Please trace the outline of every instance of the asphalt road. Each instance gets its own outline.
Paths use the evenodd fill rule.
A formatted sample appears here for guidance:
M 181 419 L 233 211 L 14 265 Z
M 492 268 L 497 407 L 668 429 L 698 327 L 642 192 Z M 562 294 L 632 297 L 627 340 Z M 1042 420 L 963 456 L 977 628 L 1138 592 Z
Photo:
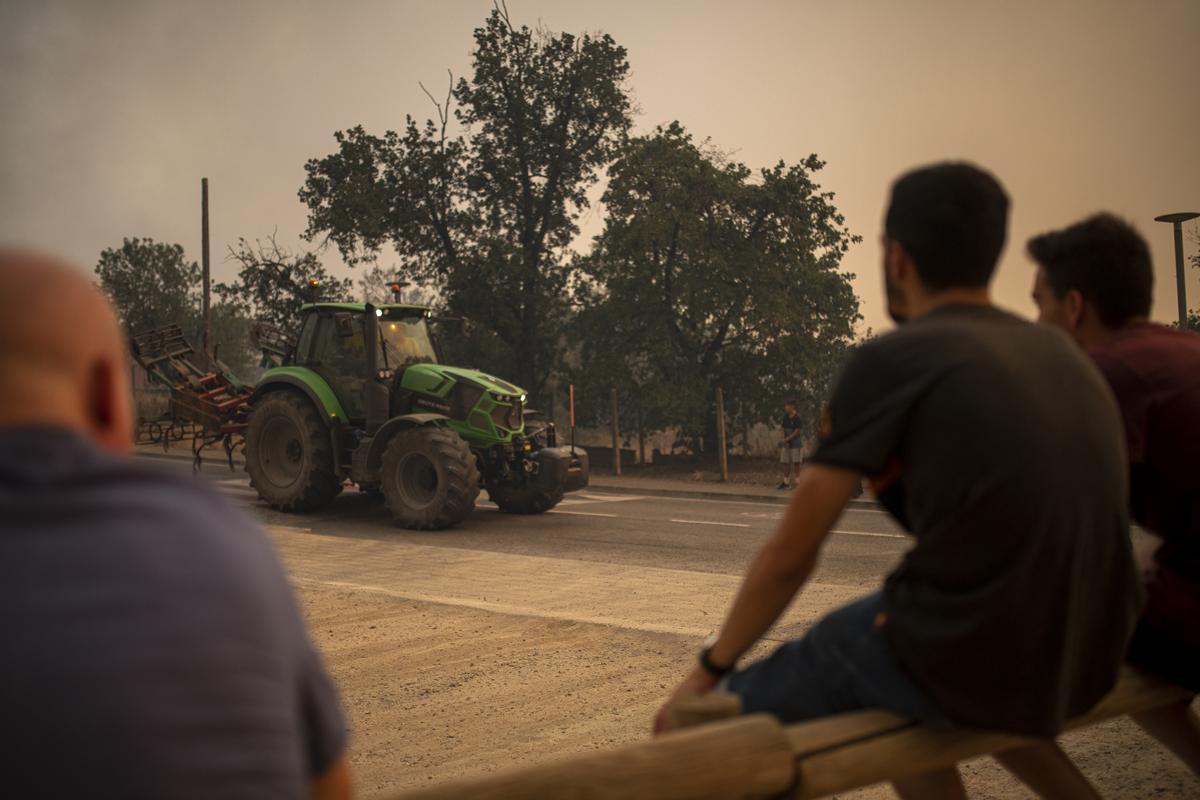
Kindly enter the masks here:
M 324 540 L 323 555 L 340 558 L 368 541 L 375 561 L 408 552 L 413 546 L 442 550 L 572 562 L 574 570 L 617 568 L 623 577 L 641 568 L 736 578 L 742 573 L 783 516 L 784 505 L 746 500 L 718 500 L 609 494 L 586 490 L 568 495 L 555 509 L 543 515 L 525 516 L 500 513 L 482 492 L 475 512 L 458 527 L 441 531 L 415 532 L 395 526 L 383 504 L 349 489 L 326 510 L 302 515 L 274 512 L 259 501 L 242 472 L 232 472 L 224 465 L 206 464 L 199 477 L 212 483 L 234 503 L 247 509 L 272 531 L 282 556 L 299 579 L 323 577 L 308 573 L 298 558 L 314 536 Z M 849 509 L 826 542 L 811 584 L 842 587 L 839 595 L 861 595 L 878 586 L 911 542 L 881 510 Z M 189 461 L 154 459 L 156 465 L 180 474 L 191 474 Z M 359 582 L 366 576 L 345 568 L 338 570 L 337 581 L 348 584 Z M 443 564 L 455 560 L 447 554 Z
M 206 463 L 199 477 L 215 485 L 228 499 L 246 508 L 266 524 L 301 526 L 318 532 L 432 546 L 718 573 L 740 572 L 783 517 L 783 505 L 747 500 L 721 500 L 611 494 L 590 490 L 573 493 L 548 514 L 531 516 L 503 514 L 481 492 L 475 513 L 458 527 L 441 531 L 412 531 L 394 526 L 385 507 L 349 489 L 327 509 L 313 514 L 297 515 L 272 511 L 259 501 L 243 472 L 230 472 L 227 466 Z M 869 581 L 884 576 L 906 549 L 909 539 L 882 510 L 850 509 L 842 516 L 826 544 L 818 577 L 844 581 Z M 159 467 L 181 475 L 192 474 L 190 462 L 180 459 L 146 459 Z

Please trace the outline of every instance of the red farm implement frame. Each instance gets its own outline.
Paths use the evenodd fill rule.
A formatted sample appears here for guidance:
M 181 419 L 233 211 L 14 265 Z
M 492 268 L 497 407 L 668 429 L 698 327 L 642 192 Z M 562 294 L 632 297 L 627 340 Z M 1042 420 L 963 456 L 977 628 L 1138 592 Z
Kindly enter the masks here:
M 171 442 L 191 437 L 194 466 L 199 469 L 202 451 L 213 444 L 222 443 L 231 469 L 233 452 L 244 445 L 243 435 L 253 387 L 242 382 L 221 362 L 195 350 L 187 341 L 177 324 L 130 337 L 131 353 L 136 362 L 157 382 L 171 388 L 170 409 L 162 419 L 151 421 L 139 420 L 138 443 L 162 443 L 165 450 Z

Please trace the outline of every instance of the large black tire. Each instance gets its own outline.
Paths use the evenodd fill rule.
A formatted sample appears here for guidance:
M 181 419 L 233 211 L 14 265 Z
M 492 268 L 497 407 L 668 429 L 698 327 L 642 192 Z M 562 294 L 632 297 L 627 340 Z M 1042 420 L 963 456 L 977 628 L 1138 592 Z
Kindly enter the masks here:
M 519 488 L 497 486 L 488 489 L 489 497 L 503 512 L 517 514 L 537 514 L 544 513 L 554 507 L 563 499 L 564 493 L 560 490 L 546 492 L 529 487 Z
M 388 442 L 382 458 L 381 487 L 387 505 L 398 524 L 411 529 L 424 530 L 442 529 L 459 523 L 474 509 L 479 490 L 479 475 L 474 455 L 465 441 L 453 432 L 440 427 L 423 426 L 401 431 Z
M 341 482 L 336 473 L 332 442 L 329 430 L 308 398 L 287 390 L 278 390 L 266 394 L 254 405 L 246 431 L 245 468 L 250 477 L 250 482 L 264 501 L 277 510 L 295 512 L 316 510 L 326 505 L 341 492 Z

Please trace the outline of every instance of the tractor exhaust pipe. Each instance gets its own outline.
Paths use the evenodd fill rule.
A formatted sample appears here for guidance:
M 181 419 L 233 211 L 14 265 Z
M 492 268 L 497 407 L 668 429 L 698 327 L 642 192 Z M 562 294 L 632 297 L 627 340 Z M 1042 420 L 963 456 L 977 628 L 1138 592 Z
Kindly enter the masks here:
M 389 415 L 389 388 L 379 381 L 378 351 L 380 336 L 377 311 L 373 304 L 367 303 L 364 309 L 363 328 L 367 375 L 364 384 L 364 408 L 366 419 L 366 433 L 373 436 L 387 420 Z

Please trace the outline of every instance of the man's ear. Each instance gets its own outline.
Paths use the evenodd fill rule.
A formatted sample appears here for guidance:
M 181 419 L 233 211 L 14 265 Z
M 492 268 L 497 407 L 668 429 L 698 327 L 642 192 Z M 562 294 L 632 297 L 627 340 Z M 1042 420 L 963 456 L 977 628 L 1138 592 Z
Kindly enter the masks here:
M 911 257 L 900 242 L 890 239 L 887 245 L 888 251 L 886 262 L 886 266 L 893 282 L 900 284 L 909 278 L 914 268 Z
M 132 420 L 132 403 L 126 376 L 110 359 L 99 358 L 88 368 L 85 412 L 94 442 L 103 448 L 115 452 L 126 452 L 131 448 L 133 435 Z
M 1060 301 L 1063 312 L 1064 321 L 1068 324 L 1070 331 L 1078 330 L 1083 321 L 1086 303 L 1081 292 L 1076 289 L 1069 289 Z

